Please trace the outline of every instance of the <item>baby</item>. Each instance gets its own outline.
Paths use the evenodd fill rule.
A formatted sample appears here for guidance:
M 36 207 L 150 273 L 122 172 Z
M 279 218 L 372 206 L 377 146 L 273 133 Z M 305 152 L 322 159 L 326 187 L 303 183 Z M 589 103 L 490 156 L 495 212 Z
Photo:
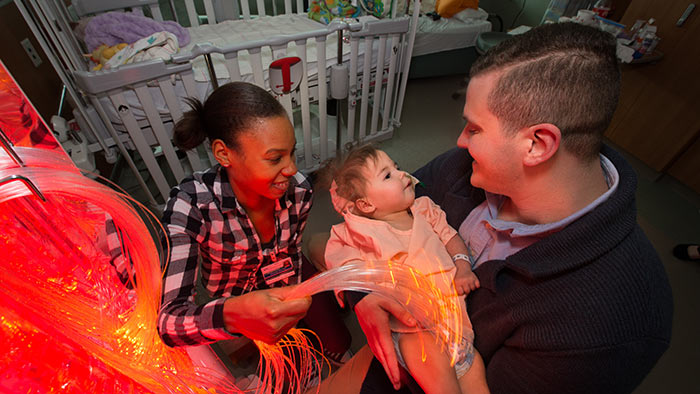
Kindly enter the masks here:
M 425 275 L 446 273 L 451 276 L 458 294 L 462 296 L 479 287 L 479 281 L 472 271 L 467 255 L 466 245 L 456 231 L 446 223 L 446 214 L 427 197 L 415 198 L 414 179 L 411 175 L 398 169 L 396 163 L 384 152 L 368 144 L 351 150 L 341 162 L 327 168 L 332 178 L 331 193 L 334 207 L 345 219 L 344 223 L 333 226 L 325 253 L 326 264 L 331 268 L 353 261 L 370 259 L 373 263 L 392 262 L 411 266 Z M 426 393 L 467 393 L 471 363 L 483 363 L 471 346 L 473 336 L 464 301 L 464 297 L 460 297 L 460 306 L 464 312 L 463 337 L 456 366 L 450 367 L 450 357 L 435 340 L 420 340 L 420 328 L 392 325 L 392 334 L 400 365 L 405 367 Z M 421 347 L 425 350 L 425 362 L 423 361 Z M 444 292 L 450 294 L 454 291 L 447 287 Z

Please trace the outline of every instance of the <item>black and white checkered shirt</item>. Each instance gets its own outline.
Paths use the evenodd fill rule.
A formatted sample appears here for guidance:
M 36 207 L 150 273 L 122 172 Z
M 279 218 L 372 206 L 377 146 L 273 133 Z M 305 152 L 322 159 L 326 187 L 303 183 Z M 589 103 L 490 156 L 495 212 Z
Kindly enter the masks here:
M 170 259 L 164 275 L 162 304 L 159 315 L 158 328 L 163 341 L 170 346 L 202 344 L 236 337 L 225 329 L 223 315 L 224 302 L 227 297 L 239 295 L 258 289 L 269 287 L 263 279 L 261 268 L 271 263 L 280 256 L 290 256 L 294 267 L 296 275 L 271 285 L 278 286 L 300 282 L 301 272 L 301 245 L 302 235 L 312 203 L 311 183 L 300 172 L 291 178 L 288 192 L 276 202 L 275 221 L 276 235 L 270 248 L 264 248 L 250 219 L 237 200 L 224 170 L 218 165 L 206 171 L 196 173 L 171 191 L 162 219 L 171 251 Z M 201 274 L 202 284 L 210 301 L 199 305 L 195 303 L 197 273 Z

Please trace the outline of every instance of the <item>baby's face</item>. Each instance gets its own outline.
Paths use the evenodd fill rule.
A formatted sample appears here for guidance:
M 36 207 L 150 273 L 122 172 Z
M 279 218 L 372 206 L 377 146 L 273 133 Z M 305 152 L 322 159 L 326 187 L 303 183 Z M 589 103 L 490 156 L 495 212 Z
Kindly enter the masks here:
M 365 168 L 365 174 L 367 175 L 366 194 L 366 198 L 375 206 L 376 210 L 375 216 L 384 214 L 397 212 L 408 209 L 413 203 L 415 198 L 415 192 L 413 183 L 411 178 L 406 172 L 399 170 L 395 162 L 384 151 L 379 151 L 378 156 L 376 161 L 369 159 Z

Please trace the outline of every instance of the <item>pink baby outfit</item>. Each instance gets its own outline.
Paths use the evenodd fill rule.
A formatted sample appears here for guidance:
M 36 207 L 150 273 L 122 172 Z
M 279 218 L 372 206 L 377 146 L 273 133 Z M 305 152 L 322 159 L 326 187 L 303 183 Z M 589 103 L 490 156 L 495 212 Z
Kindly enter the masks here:
M 425 275 L 445 273 L 436 283 L 446 295 L 455 292 L 452 283 L 456 272 L 456 268 L 445 246 L 458 232 L 448 225 L 444 211 L 428 197 L 421 197 L 416 199 L 410 208 L 413 215 L 413 224 L 411 230 L 400 230 L 383 221 L 359 216 L 346 210 L 342 212 L 345 222 L 333 226 L 325 253 L 325 260 L 329 269 L 341 266 L 349 262 L 358 261 L 370 262 L 374 264 L 385 264 L 390 260 L 395 264 L 406 264 Z M 463 313 L 463 340 L 470 350 L 473 336 L 471 323 L 466 313 L 466 305 L 463 297 L 459 297 L 459 305 Z M 392 321 L 392 330 L 397 331 L 416 331 L 409 329 L 402 329 L 396 325 L 397 321 Z M 466 368 L 472 363 L 470 356 Z
M 360 216 L 347 211 L 343 212 L 345 222 L 332 227 L 331 236 L 326 246 L 325 259 L 330 269 L 354 260 L 369 260 L 375 262 L 386 262 L 391 259 L 395 263 L 406 264 L 427 275 L 444 271 L 453 271 L 450 276 L 454 277 L 455 266 L 444 245 L 458 233 L 447 224 L 444 211 L 427 197 L 417 198 L 410 208 L 414 218 L 411 230 L 398 230 L 386 222 Z

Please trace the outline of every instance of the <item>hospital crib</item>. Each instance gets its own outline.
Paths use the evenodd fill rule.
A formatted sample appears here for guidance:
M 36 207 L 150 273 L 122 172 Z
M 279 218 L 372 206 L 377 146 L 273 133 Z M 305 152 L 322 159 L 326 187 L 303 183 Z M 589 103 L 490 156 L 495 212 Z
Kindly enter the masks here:
M 179 153 L 171 143 L 172 127 L 186 109 L 184 97 L 204 99 L 217 86 L 230 81 L 250 81 L 270 91 L 270 64 L 289 55 L 301 59 L 302 76 L 296 89 L 275 95 L 287 110 L 297 132 L 297 162 L 301 172 L 311 172 L 349 143 L 389 139 L 400 122 L 419 7 L 409 16 L 398 16 L 394 9 L 392 17 L 383 19 L 367 16 L 356 19 L 334 20 L 328 26 L 314 21 L 301 31 L 281 34 L 273 29 L 263 38 L 233 43 L 194 42 L 166 61 L 154 60 L 120 66 L 110 70 L 90 71 L 81 53 L 81 47 L 68 25 L 77 17 L 112 10 L 115 5 L 141 10 L 141 5 L 156 19 L 162 19 L 164 12 L 156 0 L 88 1 L 73 0 L 73 10 L 65 8 L 62 1 L 15 0 L 25 17 L 40 22 L 32 27 L 65 84 L 76 105 L 76 119 L 89 130 L 89 149 L 94 152 L 104 151 L 107 156 L 118 150 L 131 169 L 153 207 L 164 202 L 171 188 L 192 172 L 205 169 L 215 163 L 208 148 Z M 307 23 L 302 1 L 285 0 L 283 14 L 269 16 L 264 0 L 257 0 L 253 5 L 259 15 L 253 15 L 247 1 L 237 2 L 204 0 L 205 16 L 197 15 L 193 0 L 184 0 L 189 28 L 194 37 L 202 21 L 216 22 L 213 28 L 246 23 L 275 25 L 292 17 L 295 23 Z M 148 188 L 135 163 L 136 154 L 141 158 L 156 186 L 156 191 Z M 343 113 L 329 116 L 328 99 L 335 99 Z

